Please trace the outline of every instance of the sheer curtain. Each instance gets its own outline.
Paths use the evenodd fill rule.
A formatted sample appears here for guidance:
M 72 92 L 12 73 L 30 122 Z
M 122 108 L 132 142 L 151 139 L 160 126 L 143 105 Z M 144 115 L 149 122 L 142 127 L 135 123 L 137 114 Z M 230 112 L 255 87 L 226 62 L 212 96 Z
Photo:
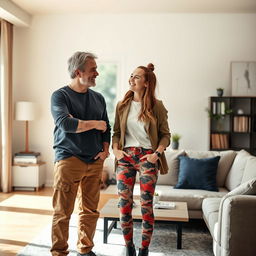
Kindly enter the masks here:
M 12 108 L 12 62 L 13 40 L 13 25 L 8 22 L 4 20 L 0 20 L 1 25 L 0 28 L 0 190 L 3 192 L 10 192 L 12 189 L 12 177 L 11 173 L 12 161 L 12 121 L 13 117 Z

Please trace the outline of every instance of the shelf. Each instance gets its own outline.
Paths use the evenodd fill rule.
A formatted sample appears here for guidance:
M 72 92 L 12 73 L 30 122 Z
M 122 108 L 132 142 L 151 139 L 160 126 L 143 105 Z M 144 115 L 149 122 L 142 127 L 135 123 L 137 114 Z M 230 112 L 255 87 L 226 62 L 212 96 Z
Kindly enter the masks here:
M 230 115 L 233 117 L 251 117 L 251 115 L 249 114 L 235 114 L 231 113 Z
M 236 135 L 242 134 L 246 134 L 250 135 L 252 133 L 250 132 L 230 132 L 230 134 L 238 134 Z
M 212 133 L 217 134 L 228 134 L 231 132 L 227 131 L 211 131 L 211 134 L 214 134 Z
M 256 97 L 244 96 L 245 97 L 235 96 L 227 96 L 219 97 L 215 96 L 209 98 L 209 112 L 211 113 L 216 112 L 220 114 L 227 110 L 232 110 L 232 113 L 226 115 L 222 118 L 218 120 L 214 119 L 214 117 L 210 117 L 210 123 L 209 121 L 210 128 L 210 132 L 209 137 L 210 144 L 209 146 L 210 150 L 215 150 L 219 151 L 228 150 L 234 150 L 238 151 L 242 149 L 247 150 L 250 154 L 256 155 Z M 241 112 L 245 114 L 237 114 Z
M 221 151 L 230 150 L 230 148 L 211 148 L 212 151 Z

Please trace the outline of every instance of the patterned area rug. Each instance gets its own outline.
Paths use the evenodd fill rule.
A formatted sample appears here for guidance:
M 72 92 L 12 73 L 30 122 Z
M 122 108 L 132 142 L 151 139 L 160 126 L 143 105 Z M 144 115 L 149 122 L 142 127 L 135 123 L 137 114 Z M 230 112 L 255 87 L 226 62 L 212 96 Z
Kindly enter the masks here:
M 212 238 L 203 222 L 204 221 L 194 221 L 183 225 L 182 248 L 181 250 L 176 249 L 176 235 L 175 226 L 171 224 L 169 225 L 166 224 L 156 223 L 153 238 L 150 247 L 150 256 L 172 256 L 170 255 L 179 256 L 213 256 L 212 249 Z M 96 232 L 94 239 L 95 246 L 92 250 L 99 256 L 125 256 L 125 250 L 124 243 L 120 228 L 113 229 L 108 238 L 108 244 L 103 244 L 103 220 L 99 219 Z M 49 224 L 35 240 L 24 248 L 17 256 L 51 256 L 50 252 L 51 240 L 51 225 Z M 69 249 L 69 256 L 77 256 L 76 248 L 77 234 L 77 216 L 73 215 L 70 222 Z M 137 251 L 139 247 L 141 239 L 141 223 L 134 223 L 134 239 Z

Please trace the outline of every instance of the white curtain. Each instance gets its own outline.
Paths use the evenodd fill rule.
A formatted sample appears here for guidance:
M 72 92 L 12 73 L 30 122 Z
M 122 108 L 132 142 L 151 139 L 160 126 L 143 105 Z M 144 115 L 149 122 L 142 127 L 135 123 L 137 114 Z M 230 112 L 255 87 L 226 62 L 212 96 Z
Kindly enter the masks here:
M 4 20 L 0 20 L 1 25 L 0 36 L 0 102 L 0 146 L 0 190 L 3 192 L 10 192 L 12 189 L 12 170 L 11 172 L 12 164 L 12 121 L 13 117 L 12 102 L 12 62 L 13 40 L 13 25 L 8 22 Z

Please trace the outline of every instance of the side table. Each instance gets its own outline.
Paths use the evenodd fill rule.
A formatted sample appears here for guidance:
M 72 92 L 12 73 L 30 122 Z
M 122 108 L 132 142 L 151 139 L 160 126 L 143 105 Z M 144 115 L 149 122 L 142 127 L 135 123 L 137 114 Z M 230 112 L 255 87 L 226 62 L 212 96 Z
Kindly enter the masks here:
M 38 191 L 41 186 L 42 188 L 45 184 L 45 162 L 41 162 L 34 164 L 13 164 L 12 168 L 13 184 L 13 186 L 12 184 L 14 190 L 31 190 Z

